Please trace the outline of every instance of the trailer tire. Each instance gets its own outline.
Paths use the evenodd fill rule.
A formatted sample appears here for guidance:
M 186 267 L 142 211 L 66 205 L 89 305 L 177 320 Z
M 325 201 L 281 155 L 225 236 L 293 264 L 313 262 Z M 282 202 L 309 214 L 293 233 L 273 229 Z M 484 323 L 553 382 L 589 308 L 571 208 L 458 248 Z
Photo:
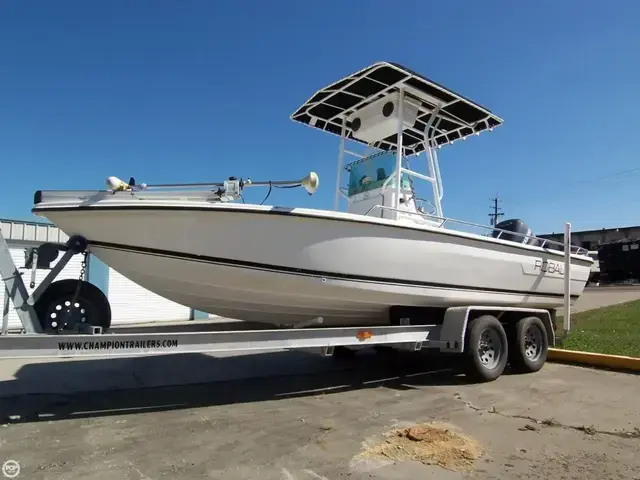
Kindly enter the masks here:
M 535 316 L 532 316 L 521 319 L 509 328 L 509 358 L 511 369 L 516 373 L 533 373 L 539 371 L 544 365 L 547 359 L 548 354 L 549 342 L 546 329 L 542 320 Z
M 91 283 L 75 279 L 64 279 L 52 283 L 42 294 L 34 306 L 38 318 L 45 333 L 66 333 L 65 331 L 73 328 L 75 324 L 80 322 L 106 329 L 110 328 L 112 315 L 109 301 L 101 290 Z M 70 323 L 62 325 L 56 319 L 58 315 L 66 312 L 70 310 L 72 314 Z M 80 288 L 76 303 L 73 307 L 70 303 L 74 295 L 79 282 Z
M 504 371 L 508 358 L 508 341 L 506 333 L 501 323 L 496 317 L 489 315 L 482 315 L 471 322 L 466 333 L 466 356 L 464 364 L 466 376 L 475 382 L 488 382 L 497 379 Z

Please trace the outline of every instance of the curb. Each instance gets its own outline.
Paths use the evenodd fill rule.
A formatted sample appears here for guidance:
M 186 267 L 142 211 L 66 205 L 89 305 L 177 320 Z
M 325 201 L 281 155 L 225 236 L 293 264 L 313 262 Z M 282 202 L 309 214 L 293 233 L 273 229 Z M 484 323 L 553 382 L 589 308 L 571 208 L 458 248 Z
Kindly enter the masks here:
M 640 372 L 640 358 L 614 355 L 609 355 L 587 352 L 567 350 L 553 348 L 549 348 L 548 353 L 548 360 L 557 363 L 572 363 L 616 370 L 622 370 Z

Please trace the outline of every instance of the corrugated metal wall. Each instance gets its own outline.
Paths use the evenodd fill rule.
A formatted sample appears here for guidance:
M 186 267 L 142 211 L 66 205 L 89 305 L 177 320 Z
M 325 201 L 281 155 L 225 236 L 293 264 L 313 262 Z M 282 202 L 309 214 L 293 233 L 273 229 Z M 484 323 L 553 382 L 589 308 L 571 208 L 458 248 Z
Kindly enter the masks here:
M 176 321 L 189 320 L 191 316 L 191 308 L 175 303 L 148 290 L 135 283 L 113 269 L 109 269 L 108 296 L 112 311 L 112 325 L 164 321 Z
M 64 243 L 68 240 L 68 236 L 56 226 L 47 224 L 43 224 L 35 222 L 27 222 L 7 220 L 0 219 L 0 229 L 9 246 L 20 244 L 40 244 L 49 242 L 54 243 Z

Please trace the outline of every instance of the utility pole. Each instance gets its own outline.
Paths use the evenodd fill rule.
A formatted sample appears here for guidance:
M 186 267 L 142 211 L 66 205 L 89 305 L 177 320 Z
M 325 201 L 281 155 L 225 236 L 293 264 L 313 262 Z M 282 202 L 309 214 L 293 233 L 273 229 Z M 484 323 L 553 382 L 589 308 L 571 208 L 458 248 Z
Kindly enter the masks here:
M 491 207 L 492 212 L 488 214 L 490 218 L 490 225 L 496 226 L 499 222 L 500 217 L 504 216 L 504 214 L 501 210 L 498 205 L 500 200 L 496 194 L 496 197 L 491 199 L 492 203 Z

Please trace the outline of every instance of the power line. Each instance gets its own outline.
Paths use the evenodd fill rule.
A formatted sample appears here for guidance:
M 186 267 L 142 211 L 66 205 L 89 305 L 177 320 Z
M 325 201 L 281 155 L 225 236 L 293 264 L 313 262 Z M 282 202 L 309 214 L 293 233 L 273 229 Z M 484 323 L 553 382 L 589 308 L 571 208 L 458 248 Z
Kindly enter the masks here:
M 619 185 L 624 181 L 637 182 L 637 176 L 634 175 L 640 174 L 640 168 L 636 168 L 624 169 L 596 177 L 573 181 L 569 181 L 563 180 L 559 182 L 565 187 L 570 187 L 577 188 L 584 187 L 592 189 L 595 183 L 600 188 L 611 187 L 612 184 Z M 543 184 L 537 188 L 538 197 L 537 202 L 538 206 L 544 205 L 548 202 L 558 202 L 558 198 L 551 195 L 558 189 L 555 185 Z M 521 206 L 527 198 L 521 196 L 518 198 L 513 198 L 509 199 L 510 206 Z
M 491 199 L 492 203 L 491 207 L 492 212 L 488 214 L 490 218 L 490 224 L 495 226 L 499 223 L 498 221 L 500 217 L 504 216 L 504 214 L 501 210 L 498 205 L 501 200 L 500 200 L 496 194 L 496 197 Z
M 567 183 L 566 182 L 565 186 L 577 185 L 582 184 L 587 184 L 595 182 L 601 182 L 601 180 L 611 178 L 616 178 L 630 175 L 636 173 L 640 173 L 640 168 L 634 168 L 630 169 L 622 170 L 605 175 L 602 175 L 598 177 L 590 179 L 585 179 Z

